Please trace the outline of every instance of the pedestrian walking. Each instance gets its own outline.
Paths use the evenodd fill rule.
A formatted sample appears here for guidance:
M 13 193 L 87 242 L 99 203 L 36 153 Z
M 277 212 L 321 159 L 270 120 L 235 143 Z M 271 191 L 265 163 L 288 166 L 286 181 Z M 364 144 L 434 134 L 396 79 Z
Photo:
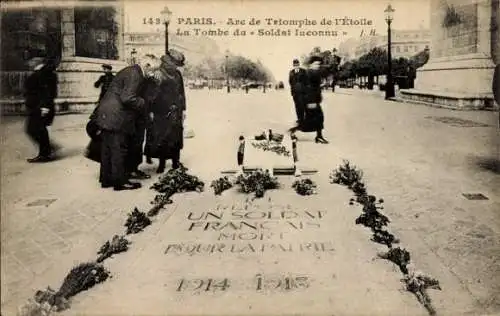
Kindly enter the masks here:
M 136 124 L 136 119 L 139 113 L 145 111 L 145 102 L 143 98 L 139 96 L 140 91 L 146 77 L 150 76 L 158 63 L 152 56 L 141 58 L 138 64 L 126 67 L 118 72 L 99 104 L 96 110 L 96 123 L 101 131 L 100 136 L 102 141 L 101 156 L 100 181 L 103 188 L 112 187 L 117 191 L 137 189 L 141 187 L 140 183 L 129 181 L 129 176 L 126 165 L 129 155 L 130 145 L 135 134 Z
M 328 144 L 328 141 L 323 136 L 322 132 L 324 128 L 324 115 L 321 107 L 322 97 L 322 88 L 321 84 L 322 80 L 321 69 L 321 60 L 320 56 L 315 58 L 312 58 L 310 66 L 307 72 L 307 83 L 304 95 L 305 113 L 303 121 L 289 130 L 292 134 L 299 130 L 303 132 L 316 132 L 315 143 Z
M 152 102 L 152 106 L 150 114 L 152 118 L 152 125 L 148 132 L 145 149 L 146 156 L 159 159 L 159 165 L 156 173 L 163 173 L 166 166 L 166 160 L 172 159 L 172 169 L 180 168 L 180 153 L 183 147 L 183 123 L 185 119 L 186 102 L 183 78 L 181 73 L 178 68 L 184 66 L 185 59 L 184 55 L 176 50 L 171 49 L 168 54 L 161 58 L 162 63 L 160 69 L 160 81 L 156 96 Z
M 492 89 L 494 97 L 494 99 L 498 106 L 500 106 L 500 64 L 497 64 L 495 68 L 492 83 Z M 498 120 L 499 125 L 498 125 L 500 129 L 500 110 L 499 112 L 499 122 Z
M 304 95 L 307 79 L 306 70 L 300 67 L 300 63 L 298 59 L 293 59 L 293 69 L 289 73 L 289 83 L 292 97 L 294 102 L 296 115 L 297 119 L 296 123 L 299 124 L 303 121 L 305 112 Z
M 57 97 L 58 81 L 54 62 L 45 59 L 40 57 L 34 57 L 27 63 L 33 72 L 29 75 L 25 82 L 25 105 L 27 110 L 26 133 L 39 146 L 39 152 L 36 157 L 27 159 L 28 163 L 35 163 L 46 162 L 54 160 L 55 146 L 51 144 L 47 127 L 52 124 L 55 114 L 55 98 Z
M 109 87 L 114 77 L 114 76 L 112 72 L 112 66 L 108 64 L 103 64 L 102 67 L 104 71 L 104 74 L 100 76 L 98 80 L 94 83 L 94 87 L 97 88 L 101 87 L 101 91 L 99 97 L 98 102 L 102 99 Z

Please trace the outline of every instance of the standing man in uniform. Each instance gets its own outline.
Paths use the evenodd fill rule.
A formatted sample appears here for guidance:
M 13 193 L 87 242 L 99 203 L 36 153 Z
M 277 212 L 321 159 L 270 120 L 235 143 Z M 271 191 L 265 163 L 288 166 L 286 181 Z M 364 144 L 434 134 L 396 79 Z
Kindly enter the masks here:
M 293 69 L 289 73 L 289 83 L 293 100 L 295 105 L 295 109 L 297 118 L 297 124 L 299 124 L 303 121 L 305 112 L 304 95 L 305 89 L 307 85 L 307 75 L 306 70 L 300 67 L 299 59 L 293 59 Z
M 55 114 L 55 99 L 57 96 L 58 80 L 54 64 L 46 61 L 40 57 L 36 57 L 27 62 L 32 72 L 25 82 L 25 103 L 27 111 L 26 132 L 31 139 L 39 145 L 39 152 L 37 156 L 26 160 L 30 163 L 48 162 L 54 159 L 53 154 L 55 148 L 51 145 L 47 128 L 52 124 Z
M 128 190 L 133 190 L 141 187 L 140 183 L 129 182 L 126 165 L 129 153 L 129 147 L 135 134 L 136 119 L 139 114 L 145 112 L 145 102 L 143 98 L 139 96 L 140 91 L 145 78 L 150 76 L 156 67 L 155 60 L 149 57 L 145 57 L 137 64 L 125 68 L 119 71 L 109 87 L 109 89 L 100 102 L 96 112 L 96 124 L 101 129 L 102 145 L 100 179 L 102 188 L 113 187 L 115 191 Z
M 94 87 L 97 88 L 101 87 L 101 92 L 99 97 L 98 102 L 102 99 L 109 87 L 114 77 L 112 73 L 112 66 L 108 64 L 103 64 L 102 67 L 104 71 L 104 75 L 100 76 L 98 80 L 94 83 Z

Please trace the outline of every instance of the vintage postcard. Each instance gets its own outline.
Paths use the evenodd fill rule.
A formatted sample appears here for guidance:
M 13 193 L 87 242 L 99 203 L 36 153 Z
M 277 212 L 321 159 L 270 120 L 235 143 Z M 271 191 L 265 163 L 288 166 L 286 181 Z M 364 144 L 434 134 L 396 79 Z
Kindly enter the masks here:
M 1 135 L 1 315 L 412 315 L 500 315 L 500 5 L 498 0 L 223 0 L 9 1 L 1 1 Z

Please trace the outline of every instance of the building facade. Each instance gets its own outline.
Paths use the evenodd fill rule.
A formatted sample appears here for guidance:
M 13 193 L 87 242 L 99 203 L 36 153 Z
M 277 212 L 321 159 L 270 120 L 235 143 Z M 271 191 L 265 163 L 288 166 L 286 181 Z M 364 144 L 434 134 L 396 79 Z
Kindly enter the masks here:
M 186 36 L 180 37 L 170 32 L 169 37 L 169 47 L 181 51 L 185 56 L 188 63 L 195 64 L 209 56 L 214 57 L 220 57 L 221 53 L 219 48 L 215 41 L 207 37 L 200 37 L 202 36 L 192 37 Z M 158 29 L 153 32 L 129 32 L 125 33 L 125 53 L 127 61 L 130 63 L 133 58 L 132 50 L 136 52 L 136 55 L 151 54 L 159 57 L 165 54 L 165 31 L 162 29 Z
M 64 1 L 47 3 L 40 1 L 21 2 L 17 1 L 4 1 L 2 5 L 1 54 L 1 76 L 2 86 L 0 102 L 3 114 L 23 112 L 23 89 L 24 81 L 28 74 L 27 61 L 33 57 L 45 57 L 56 61 L 59 80 L 57 106 L 59 111 L 83 110 L 96 103 L 100 91 L 92 85 L 102 73 L 101 64 L 106 63 L 112 65 L 115 71 L 125 66 L 125 55 L 123 31 L 123 3 L 119 1 L 107 1 L 98 7 L 93 3 L 85 1 L 68 2 Z
M 431 18 L 432 46 L 429 62 L 418 70 L 417 78 L 414 89 L 401 91 L 404 98 L 413 101 L 460 109 L 476 109 L 499 108 L 494 104 L 492 92 L 492 81 L 495 64 L 500 63 L 500 34 L 499 30 L 500 20 L 500 2 L 496 0 L 450 0 L 446 3 L 439 0 L 431 0 Z
M 409 58 L 429 47 L 431 44 L 431 35 L 430 30 L 421 28 L 417 30 L 392 30 L 391 39 L 391 50 L 393 58 L 398 58 L 402 57 Z M 340 44 L 338 51 L 343 60 L 350 60 L 357 59 L 366 54 L 373 48 L 378 48 L 387 49 L 387 44 L 388 40 L 387 35 L 379 35 L 368 35 L 364 36 L 359 39 L 355 39 L 351 38 Z

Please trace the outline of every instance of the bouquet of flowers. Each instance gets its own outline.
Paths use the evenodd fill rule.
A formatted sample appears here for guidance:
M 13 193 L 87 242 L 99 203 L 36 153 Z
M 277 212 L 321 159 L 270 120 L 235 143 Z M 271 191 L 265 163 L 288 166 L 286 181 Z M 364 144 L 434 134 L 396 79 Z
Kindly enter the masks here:
M 388 252 L 379 254 L 378 256 L 383 259 L 389 260 L 399 266 L 400 270 L 404 273 L 402 274 L 408 274 L 408 270 L 407 266 L 410 262 L 410 255 L 408 251 L 405 250 L 407 249 L 402 249 L 398 247 L 399 248 L 391 248 Z
M 371 239 L 373 241 L 378 243 L 387 245 L 390 248 L 392 248 L 392 244 L 395 243 L 399 243 L 399 242 L 398 238 L 397 240 L 394 235 L 384 230 L 375 230 Z
M 331 183 L 339 184 L 348 186 L 350 189 L 356 183 L 361 181 L 363 175 L 361 170 L 358 170 L 355 166 L 351 166 L 349 162 L 345 160 L 343 165 L 339 166 L 339 168 L 334 170 L 330 175 Z
M 161 193 L 169 192 L 173 194 L 178 193 L 192 191 L 202 192 L 204 189 L 204 184 L 197 176 L 190 175 L 185 171 L 189 170 L 183 166 L 181 166 L 177 169 L 170 169 L 164 176 L 160 177 L 159 181 L 152 186 L 151 188 Z
M 49 315 L 51 311 L 61 311 L 69 308 L 69 299 L 77 294 L 90 288 L 97 284 L 105 281 L 109 276 L 109 272 L 102 265 L 92 262 L 88 263 L 83 263 L 71 269 L 71 270 L 65 278 L 60 288 L 57 292 L 49 287 L 45 290 L 40 290 L 35 293 L 34 300 L 31 300 L 21 308 L 20 313 L 22 315 Z
M 311 179 L 305 178 L 307 179 L 303 179 L 295 181 L 292 185 L 292 186 L 299 195 L 304 195 L 302 196 L 315 194 L 316 192 L 317 185 Z
M 406 290 L 410 292 L 414 293 L 418 300 L 428 311 L 430 315 L 435 315 L 436 312 L 431 303 L 432 302 L 426 291 L 428 288 L 432 289 L 441 290 L 441 288 L 438 280 L 425 275 L 419 271 L 406 275 L 402 281 L 404 281 L 406 285 Z
M 142 231 L 143 229 L 151 224 L 151 220 L 148 218 L 144 212 L 140 212 L 137 208 L 134 208 L 133 212 L 129 213 L 125 225 L 127 228 L 127 234 L 134 234 Z
M 262 141 L 264 142 L 252 143 L 253 147 L 261 149 L 265 151 L 270 151 L 275 153 L 279 155 L 282 155 L 288 157 L 290 156 L 290 151 L 283 145 L 276 143 L 272 143 L 268 141 Z
M 271 176 L 268 170 L 264 171 L 262 169 L 258 169 L 250 174 L 242 174 L 238 176 L 236 180 L 236 184 L 239 184 L 242 192 L 247 193 L 255 192 L 255 197 L 259 198 L 263 197 L 266 190 L 275 189 L 279 187 L 279 183 L 276 177 L 271 177 Z
M 130 242 L 122 236 L 115 235 L 111 241 L 111 242 L 107 241 L 100 249 L 98 252 L 99 256 L 97 260 L 98 264 L 99 263 L 110 257 L 114 254 L 124 252 L 128 250 L 128 246 Z
M 170 199 L 173 194 L 174 193 L 167 192 L 165 193 L 156 195 L 154 199 L 151 203 L 154 206 L 148 211 L 147 215 L 150 216 L 156 216 L 159 212 L 165 205 L 173 203 L 174 202 Z
M 221 195 L 224 191 L 229 189 L 232 188 L 233 184 L 231 182 L 228 177 L 225 176 L 213 181 L 212 180 L 211 186 L 214 190 L 214 194 L 217 195 Z

